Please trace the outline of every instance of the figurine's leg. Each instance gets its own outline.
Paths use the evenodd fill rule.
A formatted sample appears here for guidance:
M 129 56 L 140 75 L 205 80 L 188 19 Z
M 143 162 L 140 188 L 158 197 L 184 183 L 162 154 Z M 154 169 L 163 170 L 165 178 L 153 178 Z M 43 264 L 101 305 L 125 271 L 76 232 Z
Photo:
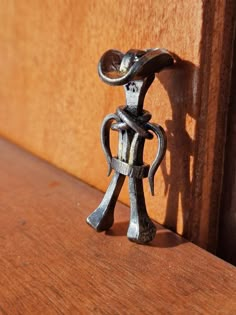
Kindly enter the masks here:
M 123 184 L 125 179 L 125 176 L 116 172 L 115 172 L 110 183 L 101 203 L 100 204 L 96 210 L 87 218 L 87 223 L 93 227 L 96 231 L 100 232 L 106 230 L 107 230 L 113 225 L 114 219 L 114 210 L 116 202 Z
M 132 241 L 139 243 L 147 243 L 153 240 L 156 234 L 156 228 L 155 226 L 147 214 L 145 202 L 142 179 L 134 178 L 129 176 L 129 183 L 130 205 L 130 222 L 127 234 L 127 237 Z

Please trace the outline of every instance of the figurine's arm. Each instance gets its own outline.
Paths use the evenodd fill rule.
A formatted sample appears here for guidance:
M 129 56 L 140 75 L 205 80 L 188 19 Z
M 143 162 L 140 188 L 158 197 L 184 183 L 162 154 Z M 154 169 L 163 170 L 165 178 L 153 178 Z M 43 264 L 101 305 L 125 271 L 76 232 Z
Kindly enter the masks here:
M 104 119 L 102 123 L 101 130 L 101 138 L 102 148 L 104 152 L 108 165 L 108 177 L 110 174 L 112 169 L 111 166 L 112 156 L 110 146 L 110 131 L 111 125 L 114 120 L 118 122 L 120 122 L 120 118 L 115 114 L 108 114 Z
M 148 175 L 149 184 L 152 196 L 153 194 L 154 196 L 154 177 L 157 170 L 165 154 L 167 143 L 166 136 L 164 131 L 162 127 L 157 124 L 151 123 L 147 123 L 146 126 L 147 130 L 150 130 L 157 136 L 159 144 L 158 145 L 158 150 L 155 158 L 151 166 L 150 167 Z

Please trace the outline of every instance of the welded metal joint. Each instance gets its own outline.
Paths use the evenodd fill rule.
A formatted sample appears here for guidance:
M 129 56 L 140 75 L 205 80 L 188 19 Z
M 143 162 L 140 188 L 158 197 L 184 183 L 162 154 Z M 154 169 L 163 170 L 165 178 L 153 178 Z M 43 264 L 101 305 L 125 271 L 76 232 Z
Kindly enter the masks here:
M 125 53 L 115 50 L 110 50 L 104 53 L 99 62 L 98 71 L 100 78 L 106 83 L 110 85 L 124 85 L 126 100 L 126 105 L 117 108 L 116 113 L 107 115 L 103 121 L 101 129 L 101 138 L 102 146 L 108 165 L 108 177 L 113 169 L 115 171 L 103 199 L 98 207 L 87 219 L 87 223 L 99 232 L 107 230 L 113 225 L 114 219 L 114 209 L 118 197 L 126 176 L 128 176 L 129 180 L 130 212 L 130 220 L 127 235 L 128 239 L 137 243 L 145 244 L 153 240 L 156 234 L 156 227 L 149 217 L 147 213 L 143 188 L 143 178 L 147 177 L 149 182 L 151 192 L 154 196 L 154 176 L 164 156 L 166 149 L 166 138 L 165 133 L 161 126 L 149 122 L 151 118 L 151 114 L 147 111 L 143 109 L 143 104 L 146 93 L 153 81 L 156 73 L 173 64 L 174 60 L 170 53 L 164 49 L 159 49 L 137 50 L 132 49 Z M 158 140 L 157 154 L 153 162 L 150 166 L 143 162 L 143 152 L 146 139 L 152 139 L 154 134 Z M 110 145 L 110 130 L 118 131 L 119 137 L 118 154 L 114 157 L 111 152 Z

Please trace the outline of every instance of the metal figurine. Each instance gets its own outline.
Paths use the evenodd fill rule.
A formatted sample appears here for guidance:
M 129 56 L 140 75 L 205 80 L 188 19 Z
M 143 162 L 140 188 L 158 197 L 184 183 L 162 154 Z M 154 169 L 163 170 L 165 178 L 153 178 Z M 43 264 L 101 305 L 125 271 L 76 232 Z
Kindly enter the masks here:
M 108 177 L 113 169 L 114 174 L 102 201 L 98 207 L 87 219 L 87 223 L 99 232 L 107 230 L 113 225 L 114 219 L 114 210 L 117 199 L 125 179 L 125 175 L 129 177 L 130 219 L 127 235 L 128 239 L 137 243 L 147 243 L 153 240 L 156 234 L 156 228 L 147 213 L 146 208 L 143 187 L 143 178 L 148 177 L 151 192 L 154 196 L 154 176 L 164 156 L 166 148 L 166 138 L 165 133 L 161 126 L 149 122 L 151 115 L 148 111 L 143 110 L 143 105 L 145 94 L 153 81 L 156 73 L 173 64 L 173 58 L 167 50 L 163 49 L 151 49 L 147 50 L 130 50 L 125 54 L 116 50 L 109 50 L 100 59 L 98 67 L 98 71 L 99 75 L 104 82 L 111 85 L 123 85 L 126 97 L 126 106 L 118 107 L 116 113 L 107 115 L 103 121 L 101 129 L 101 137 L 102 147 L 105 154 L 108 165 Z M 153 133 L 158 139 L 159 144 L 155 159 L 151 166 L 144 164 L 143 159 L 143 152 L 145 140 L 153 138 Z M 118 153 L 117 157 L 112 157 L 109 140 L 110 129 L 114 130 L 119 132 L 119 138 Z

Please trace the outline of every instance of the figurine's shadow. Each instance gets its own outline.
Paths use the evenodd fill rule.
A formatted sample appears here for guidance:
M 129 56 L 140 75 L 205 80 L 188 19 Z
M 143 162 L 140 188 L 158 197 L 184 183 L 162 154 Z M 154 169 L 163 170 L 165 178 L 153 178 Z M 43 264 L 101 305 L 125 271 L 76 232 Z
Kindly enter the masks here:
M 126 236 L 129 223 L 128 221 L 121 221 L 123 222 L 118 222 L 114 223 L 114 225 L 109 230 L 105 231 L 105 234 L 111 236 Z
M 157 77 L 165 89 L 168 94 L 171 106 L 172 115 L 171 119 L 166 120 L 164 128 L 167 136 L 167 150 L 169 158 L 168 162 L 165 157 L 160 165 L 165 183 L 165 193 L 167 197 L 166 212 L 164 226 L 174 231 L 177 231 L 177 220 L 182 220 L 183 231 L 183 235 L 187 237 L 188 231 L 188 219 L 190 215 L 191 207 L 191 197 L 192 185 L 191 172 L 193 172 L 194 162 L 194 142 L 188 132 L 188 128 L 193 129 L 194 124 L 197 117 L 197 102 L 198 76 L 199 72 L 197 67 L 189 61 L 182 60 L 177 56 L 173 54 L 175 58 L 176 62 L 174 66 L 158 74 Z M 182 209 L 182 218 L 178 217 L 178 213 L 180 206 Z M 195 127 L 195 134 L 197 129 Z
M 144 246 L 148 246 L 162 248 L 176 247 L 187 242 L 187 241 L 172 232 L 165 229 L 161 227 L 161 228 L 157 227 L 157 231 L 156 236 L 153 241 L 147 244 L 144 244 Z M 117 237 L 118 236 L 126 236 L 129 222 L 127 221 L 123 221 L 125 222 L 118 222 L 113 225 L 113 227 L 105 232 L 106 235 L 111 236 Z

